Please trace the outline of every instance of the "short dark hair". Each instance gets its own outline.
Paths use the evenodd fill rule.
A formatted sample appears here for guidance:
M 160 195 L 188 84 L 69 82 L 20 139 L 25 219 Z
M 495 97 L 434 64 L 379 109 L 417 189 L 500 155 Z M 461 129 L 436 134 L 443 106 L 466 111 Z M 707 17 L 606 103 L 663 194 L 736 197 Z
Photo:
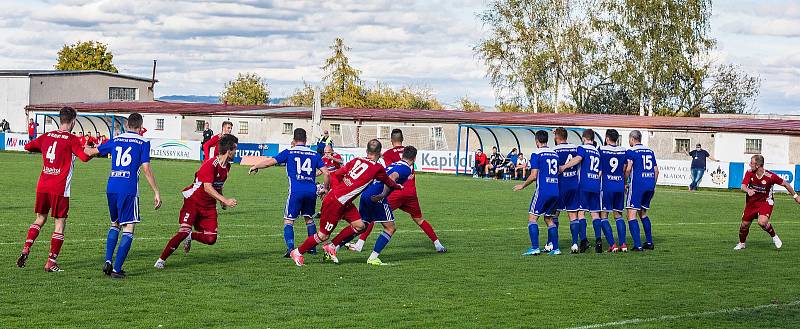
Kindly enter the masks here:
M 229 121 L 225 121 L 222 123 L 222 127 L 229 126 L 231 126 L 232 128 L 233 124 L 233 123 Z
M 307 139 L 307 134 L 304 128 L 295 128 L 293 132 L 293 139 L 295 142 L 299 142 L 306 143 Z
M 141 114 L 137 113 L 133 113 L 129 115 L 127 125 L 131 128 L 135 129 L 137 128 L 141 128 L 143 123 L 143 118 Z
M 66 106 L 61 108 L 59 112 L 60 122 L 62 124 L 66 124 L 72 122 L 77 116 L 77 114 L 75 110 L 71 107 Z
M 231 134 L 230 134 L 220 137 L 218 144 L 220 154 L 221 153 L 227 152 L 231 150 L 237 146 L 238 142 L 238 138 Z
M 382 149 L 382 145 L 380 141 L 376 139 L 371 139 L 367 144 L 367 153 L 370 154 L 380 154 L 380 153 Z
M 391 131 L 391 135 L 390 137 L 392 142 L 403 142 L 404 139 L 402 130 L 398 128 L 396 128 Z
M 615 129 L 610 129 L 606 130 L 605 136 L 612 142 L 617 143 L 619 138 L 619 132 Z
M 417 154 L 417 149 L 413 146 L 406 146 L 403 151 L 402 158 L 408 160 L 412 160 L 416 158 Z
M 543 130 L 537 130 L 535 134 L 536 141 L 540 143 L 545 144 L 547 143 L 549 138 L 548 135 L 547 131 Z
M 582 137 L 589 140 L 594 141 L 595 137 L 595 134 L 593 130 L 591 129 L 587 129 L 582 132 Z
M 568 138 L 567 130 L 566 129 L 562 127 L 559 127 L 554 130 L 554 136 L 564 140 L 567 140 Z

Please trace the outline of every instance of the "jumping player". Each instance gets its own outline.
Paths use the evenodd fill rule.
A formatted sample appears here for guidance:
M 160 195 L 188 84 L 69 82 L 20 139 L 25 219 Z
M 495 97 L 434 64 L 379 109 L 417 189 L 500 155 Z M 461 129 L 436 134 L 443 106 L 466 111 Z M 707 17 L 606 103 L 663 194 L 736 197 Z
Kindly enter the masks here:
M 76 124 L 77 113 L 72 107 L 64 107 L 59 110 L 60 122 L 59 129 L 44 134 L 26 144 L 25 149 L 30 152 L 38 152 L 42 154 L 43 166 L 37 186 L 35 208 L 36 218 L 29 228 L 21 254 L 16 263 L 19 268 L 25 267 L 31 247 L 38 236 L 41 227 L 45 222 L 49 213 L 54 218 L 55 228 L 51 238 L 51 245 L 48 259 L 44 267 L 46 272 L 61 272 L 62 270 L 57 263 L 57 257 L 64 241 L 64 231 L 68 215 L 74 157 L 78 157 L 81 161 L 86 162 L 91 159 L 91 155 L 86 153 L 78 138 L 70 133 Z
M 111 222 L 111 226 L 107 235 L 105 261 L 102 268 L 104 273 L 114 278 L 125 278 L 127 274 L 121 269 L 133 241 L 135 224 L 140 222 L 139 205 L 138 174 L 141 167 L 150 186 L 154 193 L 154 205 L 157 210 L 161 205 L 160 194 L 150 166 L 150 142 L 139 135 L 143 121 L 142 115 L 133 112 L 128 119 L 126 132 L 101 145 L 98 149 L 100 157 L 111 155 L 111 170 L 107 185 L 107 197 Z M 122 226 L 123 234 L 117 250 L 117 244 L 119 238 L 120 226 Z M 111 262 L 116 248 L 117 252 L 115 262 Z
M 659 172 L 654 152 L 649 148 L 642 145 L 641 140 L 642 136 L 640 131 L 634 129 L 629 135 L 629 143 L 631 147 L 626 152 L 627 165 L 626 172 L 626 177 L 630 177 L 626 209 L 628 213 L 628 222 L 630 231 L 633 239 L 635 251 L 641 251 L 644 249 L 654 249 L 650 220 L 647 215 L 647 211 L 650 207 L 650 203 L 653 198 Z M 637 217 L 641 219 L 646 239 L 645 245 L 642 245 Z
M 365 229 L 365 225 L 352 202 L 373 180 L 377 179 L 393 189 L 402 189 L 403 187 L 392 180 L 386 173 L 385 169 L 377 162 L 380 158 L 381 144 L 378 140 L 374 139 L 367 142 L 367 158 L 355 158 L 333 174 L 335 180 L 339 182 L 323 199 L 321 210 L 320 229 L 316 234 L 306 239 L 300 247 L 291 251 L 290 256 L 297 266 L 304 266 L 303 254 L 311 250 L 320 243 L 327 240 L 339 221 L 343 219 L 351 224 L 342 230 L 331 243 L 323 246 L 326 254 L 334 263 L 338 263 L 336 252 L 337 246 L 342 245 L 346 239 L 351 238 Z
M 183 241 L 185 252 L 189 252 L 193 240 L 209 245 L 215 244 L 217 237 L 217 227 L 218 229 L 216 202 L 219 201 L 223 206 L 234 207 L 238 204 L 236 199 L 226 197 L 222 195 L 223 186 L 227 178 L 231 162 L 235 155 L 239 138 L 229 134 L 222 136 L 219 140 L 219 155 L 204 162 L 196 173 L 194 182 L 182 191 L 184 202 L 180 211 L 179 220 L 180 227 L 178 231 L 168 242 L 160 257 L 153 266 L 162 270 L 165 266 L 165 261 Z M 196 228 L 198 232 L 192 232 L 192 227 Z
M 791 185 L 773 172 L 764 169 L 764 158 L 761 154 L 752 156 L 749 164 L 750 170 L 746 172 L 742 182 L 741 189 L 747 194 L 746 199 L 746 204 L 743 212 L 742 221 L 739 231 L 739 241 L 733 250 L 740 250 L 746 248 L 745 242 L 748 235 L 750 226 L 753 220 L 757 220 L 758 225 L 771 236 L 774 244 L 777 249 L 782 248 L 782 242 L 776 234 L 774 229 L 770 222 L 771 214 L 774 206 L 773 191 L 773 186 L 778 185 L 783 186 L 789 193 L 797 203 L 800 203 L 800 198 Z
M 580 208 L 580 197 L 578 188 L 579 182 L 579 171 L 577 167 L 570 167 L 559 174 L 559 202 L 556 215 L 554 221 L 558 227 L 558 212 L 563 211 L 567 212 L 570 223 L 570 230 L 573 236 L 580 238 L 580 246 L 574 241 L 571 249 L 571 253 L 584 252 L 589 248 L 589 243 L 586 237 L 586 220 L 582 218 L 578 218 L 578 212 Z M 554 139 L 556 144 L 553 150 L 559 157 L 559 167 L 564 165 L 577 156 L 577 147 L 573 144 L 567 142 L 567 130 L 560 127 L 554 130 Z M 549 245 L 545 249 L 547 250 L 551 249 Z
M 293 133 L 293 147 L 282 151 L 275 158 L 268 158 L 252 166 L 248 174 L 253 174 L 262 168 L 267 168 L 279 164 L 285 164 L 289 185 L 289 192 L 285 206 L 283 234 L 287 250 L 284 257 L 289 257 L 289 253 L 294 249 L 294 231 L 293 226 L 296 219 L 302 216 L 305 220 L 309 238 L 316 233 L 316 227 L 313 217 L 316 205 L 317 194 L 315 178 L 319 175 L 323 175 L 324 185 L 328 185 L 329 170 L 323 165 L 322 157 L 316 152 L 306 146 L 307 134 L 303 128 L 296 128 Z M 310 251 L 315 254 L 316 250 Z
M 220 133 L 212 137 L 202 145 L 204 154 L 204 160 L 207 160 L 213 157 L 217 157 L 220 153 L 219 146 L 219 141 L 222 136 L 230 134 L 233 127 L 232 122 L 228 121 L 224 121 L 222 124 L 222 129 Z
M 522 184 L 514 186 L 513 191 L 520 191 L 536 181 L 537 187 L 529 207 L 528 230 L 531 246 L 523 255 L 530 255 L 537 256 L 541 253 L 538 238 L 539 232 L 537 220 L 542 216 L 548 226 L 548 242 L 553 244 L 549 255 L 561 255 L 558 245 L 558 232 L 552 217 L 558 204 L 559 196 L 558 155 L 547 147 L 548 136 L 546 131 L 540 130 L 535 133 L 537 149 L 531 155 L 529 163 L 531 172 L 527 180 Z
M 605 145 L 599 147 L 600 161 L 602 174 L 601 197 L 601 219 L 602 229 L 609 241 L 610 247 L 608 252 L 615 252 L 621 249 L 624 253 L 628 251 L 626 243 L 626 225 L 623 217 L 623 213 L 625 198 L 625 183 L 624 179 L 627 162 L 625 156 L 626 152 L 625 148 L 617 145 L 619 138 L 619 133 L 614 129 L 607 129 L 605 135 Z M 613 239 L 613 233 L 609 221 L 609 213 L 614 215 L 618 240 L 616 244 Z

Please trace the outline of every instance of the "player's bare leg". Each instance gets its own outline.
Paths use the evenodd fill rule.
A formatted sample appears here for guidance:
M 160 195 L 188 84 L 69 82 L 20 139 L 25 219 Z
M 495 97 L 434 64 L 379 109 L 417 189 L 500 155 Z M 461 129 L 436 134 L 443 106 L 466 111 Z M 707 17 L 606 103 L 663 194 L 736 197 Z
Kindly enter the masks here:
M 654 250 L 654 245 L 652 236 L 651 223 L 649 218 L 647 215 L 647 209 L 642 209 L 638 211 L 639 220 L 641 220 L 643 229 L 645 234 L 645 242 L 643 245 L 643 249 Z
M 775 231 L 770 222 L 769 216 L 765 215 L 759 215 L 758 220 L 758 225 L 766 232 L 770 235 L 777 250 L 782 247 L 782 242 L 775 232 Z
M 168 257 L 177 249 L 180 244 L 191 236 L 192 230 L 191 225 L 187 224 L 181 224 L 179 229 L 174 236 L 170 239 L 162 252 L 160 257 L 157 261 L 154 266 L 159 269 L 163 269 L 165 266 L 165 262 Z
M 380 254 L 396 231 L 396 227 L 394 222 L 383 222 L 382 225 L 384 229 L 383 231 L 376 241 L 375 245 L 372 252 L 367 261 L 368 264 L 373 265 L 387 265 L 378 258 Z
M 45 272 L 59 272 L 64 271 L 57 265 L 57 258 L 63 244 L 64 240 L 64 233 L 66 222 L 66 218 L 54 218 L 54 223 L 55 225 L 54 232 L 51 239 L 51 244 L 50 251 L 47 262 L 44 267 Z
M 438 253 L 443 253 L 447 252 L 447 248 L 445 248 L 439 239 L 431 225 L 423 217 L 415 218 L 412 217 L 412 219 L 426 234 L 433 243 L 435 248 Z
M 21 254 L 18 258 L 16 263 L 18 267 L 23 268 L 26 266 L 27 259 L 30 252 L 30 249 L 38 236 L 40 232 L 41 228 L 45 223 L 47 218 L 47 214 L 41 214 L 37 213 L 36 218 L 29 228 L 23 248 Z

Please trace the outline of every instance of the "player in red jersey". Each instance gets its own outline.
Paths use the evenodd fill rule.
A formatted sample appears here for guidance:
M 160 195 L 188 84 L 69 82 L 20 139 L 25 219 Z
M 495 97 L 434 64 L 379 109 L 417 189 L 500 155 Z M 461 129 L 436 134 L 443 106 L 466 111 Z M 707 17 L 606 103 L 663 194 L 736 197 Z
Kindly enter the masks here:
M 78 157 L 81 161 L 88 162 L 91 158 L 91 154 L 97 154 L 96 149 L 87 154 L 80 142 L 79 138 L 70 133 L 76 124 L 76 111 L 70 107 L 63 107 L 60 111 L 60 125 L 59 130 L 48 132 L 29 142 L 25 147 L 26 151 L 42 153 L 43 165 L 37 187 L 35 209 L 36 219 L 29 228 L 22 252 L 17 261 L 17 267 L 25 267 L 30 250 L 48 216 L 48 211 L 54 220 L 55 229 L 52 235 L 49 256 L 44 268 L 48 272 L 62 272 L 56 260 L 64 240 L 64 231 L 69 208 L 69 201 L 74 158 Z
M 329 144 L 325 146 L 324 153 L 322 157 L 324 165 L 329 171 L 333 172 L 337 170 L 342 166 L 344 162 L 340 154 L 334 152 L 333 147 Z
M 208 159 L 212 157 L 217 157 L 219 154 L 219 149 L 218 145 L 219 141 L 222 136 L 230 134 L 233 126 L 232 122 L 228 121 L 224 121 L 222 125 L 222 132 L 214 136 L 207 141 L 202 145 L 204 154 L 204 159 Z
M 339 220 L 345 219 L 351 225 L 343 229 L 333 240 L 332 243 L 323 246 L 327 257 L 337 263 L 336 252 L 337 246 L 341 245 L 346 239 L 351 238 L 365 229 L 365 223 L 361 220 L 358 210 L 352 202 L 366 187 L 376 179 L 386 184 L 389 188 L 396 189 L 404 188 L 387 175 L 385 169 L 377 162 L 380 158 L 381 144 L 378 140 L 374 139 L 367 142 L 367 158 L 354 158 L 343 167 L 333 173 L 339 183 L 331 188 L 324 198 L 322 203 L 320 225 L 320 230 L 315 234 L 307 238 L 300 247 L 291 251 L 290 256 L 297 266 L 304 266 L 303 254 L 329 238 L 330 234 L 335 228 Z
M 791 185 L 773 172 L 764 169 L 764 157 L 761 155 L 755 155 L 751 157 L 749 165 L 751 170 L 747 171 L 742 182 L 741 189 L 747 193 L 746 204 L 743 212 L 742 221 L 739 232 L 739 243 L 733 248 L 737 250 L 745 249 L 745 242 L 752 222 L 755 218 L 759 226 L 771 236 L 776 247 L 780 249 L 783 243 L 776 234 L 774 229 L 770 223 L 770 218 L 773 208 L 774 203 L 773 196 L 773 186 L 778 185 L 783 186 L 792 196 L 795 201 L 800 203 L 800 198 Z
M 223 135 L 219 140 L 219 155 L 204 162 L 196 173 L 194 182 L 182 191 L 184 202 L 179 214 L 179 230 L 168 242 L 154 266 L 160 269 L 164 268 L 166 260 L 183 241 L 184 245 L 184 251 L 188 253 L 193 240 L 209 245 L 216 244 L 218 229 L 216 204 L 218 200 L 224 207 L 237 207 L 237 199 L 229 198 L 222 195 L 223 186 L 227 178 L 229 170 L 237 149 L 238 139 L 233 135 Z M 192 227 L 198 230 L 192 233 Z
M 442 253 L 448 251 L 442 244 L 431 225 L 424 219 L 420 207 L 415 184 L 415 176 L 413 173 L 403 185 L 405 189 L 390 194 L 387 199 L 392 210 L 400 209 L 410 215 L 412 220 L 421 228 L 433 243 L 437 252 Z M 386 151 L 383 155 L 384 165 L 388 166 L 396 162 L 400 161 L 404 150 L 403 141 L 404 140 L 402 130 L 398 129 L 393 129 L 391 133 L 391 141 L 393 148 Z M 360 252 L 367 238 L 374 227 L 374 223 L 370 223 L 366 230 L 361 234 L 357 242 L 347 244 L 348 248 L 354 251 Z

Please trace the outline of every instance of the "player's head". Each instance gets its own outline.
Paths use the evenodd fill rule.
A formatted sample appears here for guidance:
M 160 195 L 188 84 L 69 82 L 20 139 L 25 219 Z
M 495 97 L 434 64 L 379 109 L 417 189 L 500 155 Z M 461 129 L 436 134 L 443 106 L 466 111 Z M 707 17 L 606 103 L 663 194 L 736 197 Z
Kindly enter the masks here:
M 204 129 L 209 129 L 210 125 L 208 121 L 207 120 L 204 124 Z
M 404 141 L 403 134 L 402 130 L 397 128 L 396 128 L 394 129 L 393 129 L 390 136 L 392 144 L 396 144 L 401 143 Z
M 409 163 L 411 166 L 414 163 L 417 155 L 417 149 L 413 146 L 405 146 L 404 149 L 402 156 L 402 159 Z
M 605 142 L 607 145 L 610 144 L 617 145 L 617 143 L 619 139 L 619 133 L 617 130 L 613 129 L 607 129 L 605 135 Z
M 554 135 L 554 141 L 557 143 L 562 143 L 566 142 L 568 137 L 566 129 L 562 127 L 558 127 L 553 131 Z
M 498 147 L 494 146 L 492 148 L 492 153 L 497 153 L 497 148 Z
M 293 132 L 293 142 L 297 145 L 304 145 L 307 141 L 307 134 L 304 128 L 295 128 Z
M 141 114 L 137 113 L 133 113 L 128 116 L 127 126 L 129 130 L 137 132 L 137 133 L 141 131 L 141 128 L 143 124 L 143 118 Z
M 517 153 L 517 148 L 512 148 L 510 152 L 510 154 L 517 154 L 518 152 Z
M 222 134 L 230 134 L 232 130 L 233 126 L 233 123 L 229 121 L 224 121 L 222 124 Z
M 697 150 L 701 150 L 702 148 L 701 144 L 699 142 L 697 145 L 696 143 L 696 148 Z
M 324 130 L 323 133 L 325 136 L 329 136 L 329 131 L 328 130 Z
M 85 134 L 81 131 L 80 133 L 79 131 L 79 136 L 83 137 L 84 135 Z
M 380 157 L 381 152 L 382 148 L 382 145 L 380 141 L 376 139 L 371 139 L 367 144 L 367 148 L 366 150 L 369 157 L 373 158 L 374 161 L 377 161 Z
M 586 143 L 592 143 L 593 145 L 595 138 L 595 132 L 591 129 L 587 129 L 582 132 L 582 138 L 585 144 Z
M 29 123 L 33 123 L 33 119 L 29 119 Z
M 477 154 L 481 154 L 482 153 L 482 149 L 478 148 L 476 151 Z
M 764 159 L 763 155 L 757 154 L 752 156 L 749 164 L 752 171 L 756 172 L 759 168 L 763 168 L 764 164 Z
M 221 137 L 220 137 L 218 145 L 219 149 L 219 155 L 227 155 L 228 161 L 233 161 L 234 156 L 238 146 L 238 138 L 231 134 L 227 134 Z
M 330 144 L 326 144 L 326 146 L 324 148 L 324 153 L 327 154 L 332 154 L 334 153 L 333 148 Z
M 77 114 L 75 110 L 71 107 L 62 107 L 59 112 L 60 122 L 62 128 L 66 128 L 63 130 L 71 131 L 74 127 L 76 120 Z
M 629 142 L 630 146 L 634 146 L 641 143 L 642 137 L 642 136 L 641 132 L 637 130 L 634 130 L 630 132 L 629 137 Z
M 535 134 L 536 143 L 537 147 L 542 147 L 547 145 L 549 139 L 547 131 L 543 130 L 537 130 Z

